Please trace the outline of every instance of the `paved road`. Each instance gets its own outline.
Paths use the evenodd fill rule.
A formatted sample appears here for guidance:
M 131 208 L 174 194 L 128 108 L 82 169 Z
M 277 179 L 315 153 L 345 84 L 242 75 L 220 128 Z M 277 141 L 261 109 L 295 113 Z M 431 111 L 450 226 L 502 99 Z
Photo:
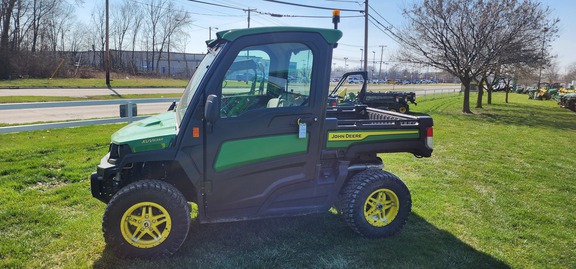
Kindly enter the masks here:
M 76 107 L 54 108 L 31 109 L 5 110 L 0 113 L 0 123 L 13 124 L 22 124 L 38 122 L 54 122 L 70 120 L 105 118 L 119 117 L 119 105 L 102 105 L 100 106 L 88 106 Z M 119 88 L 109 89 L 106 88 L 102 89 L 0 89 L 0 96 L 58 96 L 81 97 L 104 95 L 119 94 L 123 95 L 130 94 L 157 94 L 182 93 L 185 88 Z M 151 104 L 138 104 L 138 115 L 156 114 L 166 111 L 171 103 L 153 103 Z
M 30 109 L 6 110 L 0 111 L 0 123 L 13 124 L 24 124 L 38 122 L 54 122 L 72 120 L 88 119 L 107 118 L 114 118 L 120 116 L 119 105 L 102 105 L 98 106 L 88 106 L 74 107 L 52 108 Z M 157 114 L 166 111 L 171 103 L 153 103 L 149 104 L 138 104 L 137 109 L 138 115 L 144 115 Z
M 119 109 L 118 105 L 90 106 L 75 107 L 53 108 L 31 109 L 7 110 L 0 111 L 0 123 L 11 124 L 23 124 L 37 122 L 53 122 L 71 120 L 89 119 L 115 117 L 119 117 Z M 184 88 L 130 88 L 128 89 L 109 89 L 0 89 L 0 96 L 63 96 L 80 97 L 102 95 L 108 95 L 118 93 L 123 95 L 128 94 L 169 93 L 182 93 Z M 416 91 L 419 96 L 426 94 L 438 94 L 441 92 L 459 90 L 459 86 L 416 85 L 376 85 L 370 84 L 368 90 L 378 91 L 383 90 L 387 91 L 391 90 Z M 152 104 L 138 104 L 138 115 L 147 115 L 160 113 L 166 111 L 171 103 L 154 103 Z M 359 85 L 347 85 L 347 87 L 352 90 L 361 88 Z

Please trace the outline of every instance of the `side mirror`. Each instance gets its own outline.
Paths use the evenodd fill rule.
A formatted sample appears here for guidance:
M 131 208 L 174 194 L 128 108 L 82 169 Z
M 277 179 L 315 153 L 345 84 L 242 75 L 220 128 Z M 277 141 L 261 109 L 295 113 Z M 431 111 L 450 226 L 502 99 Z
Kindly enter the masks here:
M 204 117 L 207 123 L 214 123 L 219 117 L 220 115 L 219 110 L 220 104 L 220 100 L 218 96 L 212 94 L 207 97 L 207 99 L 205 105 Z
M 171 111 L 175 110 L 175 109 L 177 105 L 176 106 L 176 101 L 172 102 L 172 103 L 169 107 L 167 111 Z

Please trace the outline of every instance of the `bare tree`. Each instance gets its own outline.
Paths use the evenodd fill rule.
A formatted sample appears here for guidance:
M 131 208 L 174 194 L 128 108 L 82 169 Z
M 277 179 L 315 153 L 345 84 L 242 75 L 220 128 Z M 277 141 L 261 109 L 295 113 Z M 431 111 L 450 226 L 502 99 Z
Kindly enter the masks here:
M 94 7 L 91 18 L 94 29 L 92 29 L 93 34 L 91 37 L 91 43 L 93 47 L 94 51 L 93 60 L 95 60 L 96 49 L 95 46 L 98 45 L 98 48 L 101 54 L 99 58 L 100 60 L 99 66 L 100 66 L 101 71 L 104 67 L 104 57 L 106 37 L 105 20 L 106 19 L 105 14 L 105 8 L 103 4 L 99 4 Z
M 138 39 L 143 23 L 143 11 L 140 5 L 135 5 L 129 0 L 125 0 L 123 5 L 130 6 L 130 12 L 125 15 L 131 17 L 130 21 L 131 21 L 129 28 L 131 36 L 131 54 L 129 66 L 133 73 L 133 74 L 137 74 L 136 73 L 135 52 Z
M 559 65 L 557 60 L 552 60 L 549 64 L 544 70 L 544 76 L 543 76 L 550 84 L 559 82 L 560 80 L 560 72 Z
M 406 49 L 401 54 L 401 60 L 429 65 L 446 71 L 459 78 L 464 86 L 464 98 L 462 112 L 471 113 L 469 100 L 470 94 L 470 83 L 490 70 L 502 64 L 510 64 L 523 62 L 527 59 L 541 59 L 539 51 L 533 44 L 539 44 L 541 33 L 546 29 L 556 29 L 557 20 L 550 19 L 548 9 L 542 7 L 540 3 L 530 0 L 424 0 L 419 4 L 415 4 L 403 12 L 410 22 L 407 28 L 398 34 Z
M 56 0 L 33 0 L 32 17 L 32 40 L 31 51 L 35 52 L 37 49 L 38 38 L 40 34 L 42 39 L 45 33 L 49 27 L 53 26 L 46 21 L 45 18 L 48 15 L 56 8 L 60 1 Z M 41 51 L 45 49 L 45 47 L 41 47 Z
M 564 81 L 569 82 L 576 80 L 576 62 L 575 62 L 571 64 L 566 68 L 566 72 L 563 79 Z
M 113 36 L 112 41 L 113 39 L 117 53 L 116 52 L 117 65 L 123 70 L 125 65 L 123 61 L 122 56 L 122 52 L 125 39 L 127 36 L 135 18 L 132 14 L 132 11 L 134 4 L 127 1 L 123 1 L 123 3 L 118 7 L 113 8 L 112 11 L 111 35 Z
M 168 75 L 170 75 L 170 55 L 169 53 L 171 44 L 171 40 L 174 34 L 183 28 L 191 24 L 192 21 L 190 13 L 186 11 L 176 9 L 173 2 L 169 1 L 165 7 L 170 11 L 164 16 L 160 22 L 161 26 L 158 54 L 156 61 L 157 69 L 158 68 L 164 48 L 168 50 Z M 156 70 L 158 73 L 158 69 Z
M 161 26 L 161 19 L 167 15 L 168 11 L 167 6 L 168 0 L 149 0 L 146 9 L 145 7 L 146 18 L 147 16 L 146 23 L 147 31 L 149 35 L 148 38 L 150 39 L 149 44 L 151 51 L 151 70 L 156 72 L 156 68 L 154 64 L 155 55 L 156 55 L 159 31 Z M 150 67 L 150 63 L 146 65 Z

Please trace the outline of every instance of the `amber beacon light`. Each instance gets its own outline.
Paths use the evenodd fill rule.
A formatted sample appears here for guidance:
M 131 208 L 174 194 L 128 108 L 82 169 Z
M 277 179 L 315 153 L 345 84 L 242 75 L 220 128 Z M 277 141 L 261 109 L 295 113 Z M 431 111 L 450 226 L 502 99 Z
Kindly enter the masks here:
M 333 17 L 334 29 L 338 29 L 338 24 L 340 21 L 340 10 L 336 9 L 337 10 L 333 10 L 332 13 Z

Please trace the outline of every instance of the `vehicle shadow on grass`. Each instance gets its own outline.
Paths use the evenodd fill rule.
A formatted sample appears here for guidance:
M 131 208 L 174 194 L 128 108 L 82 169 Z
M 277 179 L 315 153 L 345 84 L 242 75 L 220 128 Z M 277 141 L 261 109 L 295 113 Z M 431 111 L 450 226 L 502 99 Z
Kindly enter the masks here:
M 364 268 L 510 268 L 507 264 L 487 254 L 473 248 L 448 232 L 438 229 L 419 216 L 414 214 L 408 220 L 407 224 L 399 234 L 390 238 L 378 239 L 366 239 L 357 235 L 335 216 L 328 213 L 303 217 L 281 218 L 218 224 L 192 225 L 187 240 L 178 252 L 170 258 L 150 261 L 117 259 L 108 248 L 94 264 L 94 268 Z

